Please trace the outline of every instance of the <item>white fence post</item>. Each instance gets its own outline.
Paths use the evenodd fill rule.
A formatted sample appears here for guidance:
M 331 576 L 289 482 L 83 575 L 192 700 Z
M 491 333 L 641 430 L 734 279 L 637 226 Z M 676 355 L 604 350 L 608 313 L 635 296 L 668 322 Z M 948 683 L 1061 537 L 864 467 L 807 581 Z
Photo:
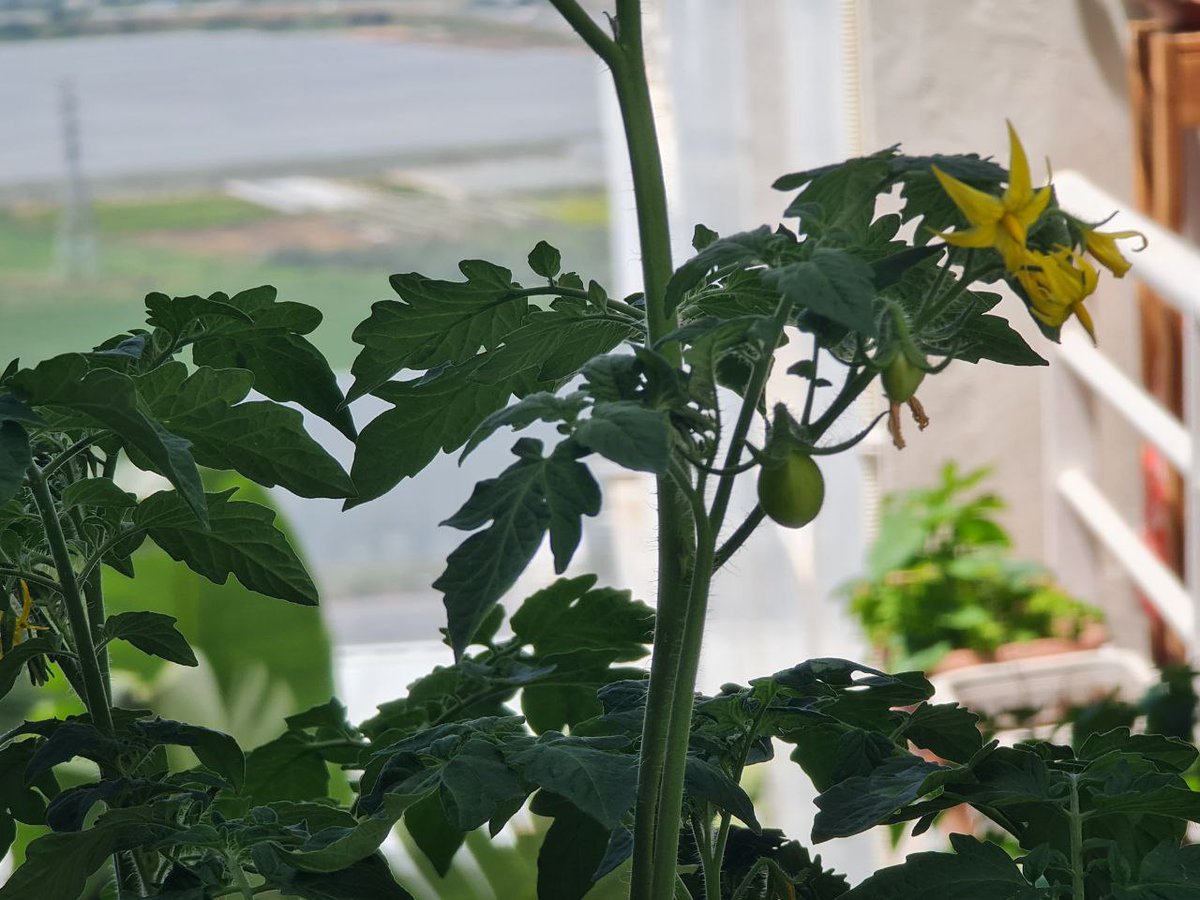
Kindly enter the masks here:
M 1061 489 L 1061 478 L 1065 473 L 1076 472 L 1092 479 L 1095 473 L 1096 417 L 1094 397 L 1081 378 L 1060 359 L 1061 354 L 1055 353 L 1051 362 L 1048 391 L 1043 407 L 1045 444 L 1046 516 L 1045 542 L 1047 562 L 1067 589 L 1090 602 L 1096 597 L 1098 556 L 1095 538 L 1079 514 L 1068 502 Z
M 1200 607 L 1200 514 L 1200 484 L 1197 477 L 1200 472 L 1200 321 L 1192 310 L 1184 310 L 1182 314 L 1183 334 L 1185 422 L 1191 438 L 1191 458 L 1189 468 L 1183 472 L 1186 495 L 1184 533 L 1184 567 L 1185 581 L 1193 609 L 1192 634 L 1187 636 L 1190 640 L 1190 657 L 1194 666 L 1200 643 L 1200 615 L 1194 614 Z
M 1047 499 L 1047 538 L 1051 560 L 1066 573 L 1065 583 L 1075 591 L 1084 583 L 1094 583 L 1094 555 L 1102 545 L 1186 643 L 1193 658 L 1200 648 L 1200 433 L 1200 259 L 1200 252 L 1195 245 L 1137 212 L 1120 211 L 1107 222 L 1110 231 L 1137 230 L 1148 239 L 1132 274 L 1182 314 L 1185 384 L 1185 411 L 1182 423 L 1104 357 L 1067 333 L 1059 351 L 1046 410 L 1047 481 L 1051 491 Z M 1181 581 L 1144 543 L 1135 529 L 1123 519 L 1090 477 L 1095 441 L 1090 403 L 1106 401 L 1179 470 L 1186 486 L 1185 581 Z M 1055 178 L 1057 194 L 1064 208 L 1087 221 L 1105 221 L 1120 204 L 1076 172 L 1062 172 Z

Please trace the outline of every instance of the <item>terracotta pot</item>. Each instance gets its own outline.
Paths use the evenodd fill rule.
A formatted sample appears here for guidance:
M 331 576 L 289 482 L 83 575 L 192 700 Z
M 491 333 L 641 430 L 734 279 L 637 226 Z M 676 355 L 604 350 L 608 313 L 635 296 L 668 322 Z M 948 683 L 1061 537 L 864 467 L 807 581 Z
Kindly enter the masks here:
M 936 665 L 932 667 L 928 674 L 934 675 L 954 670 L 987 663 L 994 661 L 994 657 L 969 648 L 958 648 L 948 652 Z
M 929 671 L 930 676 L 972 666 L 995 662 L 1001 662 L 1096 649 L 1108 639 L 1107 631 L 1101 623 L 1089 623 L 1077 638 L 1049 637 L 1000 645 L 992 654 L 984 654 L 968 648 L 960 648 L 950 651 Z

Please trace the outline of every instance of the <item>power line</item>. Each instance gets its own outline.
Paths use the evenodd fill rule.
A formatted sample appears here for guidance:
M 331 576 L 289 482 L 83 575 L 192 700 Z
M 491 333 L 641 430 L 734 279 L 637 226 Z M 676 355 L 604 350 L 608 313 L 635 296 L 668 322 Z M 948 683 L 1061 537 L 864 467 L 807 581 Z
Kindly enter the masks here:
M 96 243 L 93 222 L 91 199 L 82 165 L 82 148 L 78 101 L 73 82 L 64 78 L 60 83 L 60 105 L 65 167 L 64 196 L 56 249 L 58 267 L 68 281 L 77 282 L 92 278 L 96 273 Z

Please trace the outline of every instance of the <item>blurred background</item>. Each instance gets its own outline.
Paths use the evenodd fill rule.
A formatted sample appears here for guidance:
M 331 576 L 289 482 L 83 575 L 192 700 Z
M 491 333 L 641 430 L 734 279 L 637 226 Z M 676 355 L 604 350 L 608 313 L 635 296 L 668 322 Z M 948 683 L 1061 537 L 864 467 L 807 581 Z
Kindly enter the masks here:
M 562 249 L 565 265 L 622 296 L 638 289 L 639 259 L 620 125 L 605 71 L 540 0 L 0 0 L 0 358 L 30 361 L 88 346 L 139 323 L 145 293 L 206 294 L 268 283 L 325 313 L 314 340 L 343 371 L 356 353 L 349 334 L 400 271 L 454 279 L 461 257 L 492 259 L 529 278 L 524 257 L 540 238 Z M 1154 245 L 1140 259 L 1158 296 L 1106 278 L 1093 304 L 1102 355 L 1069 334 L 1061 352 L 1047 347 L 1014 297 L 1000 308 L 1052 364 L 1048 370 L 956 364 L 921 388 L 933 424 L 902 452 L 875 441 L 828 462 L 826 513 L 800 533 L 763 529 L 717 584 L 703 688 L 768 673 L 814 655 L 844 656 L 939 671 L 943 693 L 996 711 L 1042 710 L 1041 725 L 1065 721 L 1068 709 L 1109 699 L 1134 702 L 1158 680 L 1153 666 L 1187 663 L 1194 638 L 1192 545 L 1185 531 L 1197 415 L 1188 415 L 1195 254 L 1156 261 Z M 901 143 L 908 154 L 973 151 L 1007 160 L 1006 117 L 1019 129 L 1037 172 L 1052 160 L 1065 207 L 1099 220 L 1119 206 L 1185 231 L 1194 143 L 1186 75 L 1193 4 L 1162 2 L 1152 11 L 1114 0 L 646 0 L 651 76 L 681 262 L 696 222 L 726 233 L 777 220 L 789 198 L 770 189 L 777 176 Z M 231 730 L 250 746 L 274 736 L 272 721 L 337 692 L 358 720 L 450 654 L 438 638 L 444 610 L 430 584 L 461 535 L 434 527 L 464 500 L 473 482 L 503 467 L 509 441 L 494 439 L 462 467 L 444 458 L 385 498 L 343 514 L 335 503 L 272 495 L 323 587 L 321 612 L 279 608 L 235 586 L 201 585 L 163 559 L 147 563 L 161 595 L 206 659 L 204 678 L 124 661 L 126 691 L 192 720 Z M 653 597 L 653 498 L 646 480 L 602 469 L 607 512 L 588 530 L 576 568 Z M 536 840 L 513 836 L 512 879 L 481 842 L 445 883 L 423 870 L 429 897 L 513 897 Z M 799 835 L 807 829 L 811 795 L 799 771 L 779 770 L 762 786 L 772 818 Z M 865 837 L 826 850 L 826 861 L 859 877 L 889 851 Z M 310 426 L 347 463 L 352 447 L 315 421 Z M 883 407 L 875 396 L 844 425 L 848 436 Z M 539 557 L 513 597 L 551 575 Z M 28 697 L 11 701 L 0 715 L 29 715 Z M 367 399 L 354 407 L 360 426 L 378 411 Z M 117 607 L 132 585 L 112 576 Z M 422 863 L 397 853 L 401 869 Z

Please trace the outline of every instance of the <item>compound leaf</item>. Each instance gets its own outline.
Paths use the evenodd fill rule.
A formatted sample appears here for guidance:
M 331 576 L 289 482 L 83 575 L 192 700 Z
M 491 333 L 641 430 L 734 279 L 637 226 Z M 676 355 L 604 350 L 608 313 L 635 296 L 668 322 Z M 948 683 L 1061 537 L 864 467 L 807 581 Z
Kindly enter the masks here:
M 275 512 L 257 504 L 229 499 L 232 492 L 207 495 L 209 528 L 204 528 L 188 514 L 178 492 L 165 491 L 153 494 L 140 504 L 134 515 L 134 525 L 145 531 L 150 538 L 173 558 L 217 584 L 223 584 L 231 573 L 247 588 L 257 592 L 304 605 L 317 605 L 317 589 L 302 563 L 281 532 L 274 526 Z
M 176 619 L 169 615 L 152 612 L 126 612 L 111 616 L 104 622 L 103 633 L 106 638 L 124 640 L 145 653 L 185 666 L 197 666 L 198 662 L 194 653 L 184 637 L 176 628 Z
M 596 515 L 600 508 L 600 489 L 588 469 L 575 458 L 577 451 L 569 441 L 563 442 L 548 456 L 542 457 L 542 442 L 526 438 L 518 441 L 513 451 L 520 459 L 495 478 L 480 482 L 464 506 L 443 524 L 468 531 L 488 526 L 470 537 L 449 555 L 446 569 L 433 586 L 444 593 L 449 637 L 456 654 L 461 655 L 488 610 L 513 584 L 534 555 L 548 530 L 557 572 L 565 570 L 581 538 L 581 517 Z

